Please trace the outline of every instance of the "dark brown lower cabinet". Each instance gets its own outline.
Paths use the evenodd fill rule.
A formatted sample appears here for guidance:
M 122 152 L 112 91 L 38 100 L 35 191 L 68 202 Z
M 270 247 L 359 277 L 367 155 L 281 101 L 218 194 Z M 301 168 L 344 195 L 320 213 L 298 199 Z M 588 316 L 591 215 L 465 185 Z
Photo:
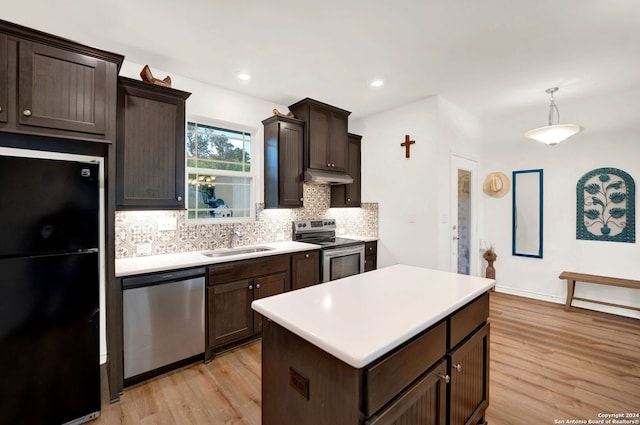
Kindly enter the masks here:
M 431 371 L 427 373 L 409 388 L 399 397 L 381 412 L 365 422 L 366 425 L 393 425 L 416 424 L 442 425 L 446 424 L 446 374 L 447 366 L 446 361 L 442 360 Z
M 247 308 L 253 299 L 253 293 L 251 287 L 251 280 L 247 279 L 223 284 L 214 285 L 207 288 L 208 307 L 209 313 L 208 345 L 211 347 L 218 347 L 234 341 L 249 337 L 253 334 L 253 314 L 251 309 Z
M 254 279 L 253 300 L 255 300 L 283 293 L 289 289 L 287 288 L 289 281 L 288 273 L 284 272 L 261 277 Z M 262 329 L 262 316 L 254 311 L 253 314 L 253 318 L 254 324 L 253 329 L 254 333 L 260 333 Z
M 292 260 L 291 264 L 292 276 L 292 290 L 295 290 L 320 283 L 320 251 L 308 251 L 291 255 Z
M 250 308 L 253 300 L 285 292 L 290 289 L 290 255 L 279 255 L 277 256 L 260 258 L 213 265 L 208 268 L 207 305 L 207 337 L 205 359 L 210 360 L 213 356 L 214 351 L 257 336 L 261 331 L 261 317 Z
M 489 349 L 488 294 L 483 294 L 425 331 L 371 363 L 359 369 L 349 365 L 272 321 L 263 318 L 262 367 L 262 425 L 322 425 L 332 423 L 350 425 L 460 425 L 485 424 L 484 416 L 488 403 L 489 381 Z M 451 347 L 449 342 L 454 340 L 455 346 Z
M 377 241 L 370 241 L 365 243 L 365 272 L 377 269 Z
M 484 423 L 483 417 L 488 404 L 489 360 L 489 336 L 490 325 L 487 323 L 465 342 L 448 354 L 450 367 L 450 424 L 457 425 Z

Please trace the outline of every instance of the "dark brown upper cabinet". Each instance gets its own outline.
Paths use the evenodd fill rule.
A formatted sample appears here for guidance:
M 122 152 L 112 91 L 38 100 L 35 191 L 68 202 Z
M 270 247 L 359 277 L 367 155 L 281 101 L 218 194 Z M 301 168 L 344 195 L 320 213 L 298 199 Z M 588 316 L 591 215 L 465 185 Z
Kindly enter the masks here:
M 118 83 L 117 168 L 117 207 L 121 209 L 182 209 L 185 205 L 184 195 L 185 169 L 185 106 L 189 93 L 119 76 Z
M 350 112 L 309 98 L 306 98 L 288 107 L 297 119 L 305 121 L 305 134 L 304 143 L 305 149 L 304 168 L 341 172 L 346 172 L 348 153 L 347 143 L 348 119 Z
M 264 194 L 265 208 L 294 208 L 303 206 L 303 156 L 304 122 L 300 120 L 280 115 L 275 115 L 261 122 L 264 126 Z
M 347 174 L 353 178 L 352 184 L 331 185 L 331 207 L 361 207 L 361 142 L 362 136 L 350 133 L 348 135 L 348 149 Z
M 35 43 L 19 42 L 19 123 L 24 126 L 34 126 L 97 134 L 105 134 L 105 103 L 107 82 L 105 61 L 88 56 Z
M 0 130 L 17 133 L 47 135 L 58 137 L 80 139 L 95 139 L 112 142 L 114 138 L 116 93 L 116 81 L 119 68 L 123 60 L 123 56 L 81 45 L 71 41 L 4 21 L 0 21 Z

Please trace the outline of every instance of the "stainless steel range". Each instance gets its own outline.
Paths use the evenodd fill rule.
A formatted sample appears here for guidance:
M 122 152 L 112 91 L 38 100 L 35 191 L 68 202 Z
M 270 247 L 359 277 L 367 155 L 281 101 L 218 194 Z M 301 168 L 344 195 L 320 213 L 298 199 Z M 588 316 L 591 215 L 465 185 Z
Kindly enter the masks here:
M 336 228 L 335 219 L 318 219 L 316 220 L 302 220 L 293 222 L 293 240 L 295 241 L 316 244 L 321 246 L 322 281 L 326 282 L 364 272 L 365 251 L 363 241 L 339 237 L 335 235 Z

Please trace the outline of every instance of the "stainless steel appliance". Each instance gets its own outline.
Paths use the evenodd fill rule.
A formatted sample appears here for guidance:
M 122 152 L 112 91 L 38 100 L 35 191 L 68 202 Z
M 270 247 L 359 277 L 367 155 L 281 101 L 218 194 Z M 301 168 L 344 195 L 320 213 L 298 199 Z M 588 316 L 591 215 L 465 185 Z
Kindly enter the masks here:
M 2 230 L 0 241 L 0 389 L 0 424 L 79 424 L 99 417 L 101 407 L 99 357 L 100 212 L 100 160 L 77 156 L 1 148 L 0 153 L 0 223 Z
M 293 240 L 296 241 L 316 244 L 321 246 L 322 282 L 326 282 L 364 272 L 365 257 L 364 242 L 357 240 L 339 237 L 335 236 L 336 225 L 334 219 L 319 219 L 315 220 L 302 220 L 293 222 Z
M 127 278 L 123 279 L 124 365 L 125 384 L 129 385 L 179 366 L 195 361 L 203 355 L 205 346 L 204 300 L 205 276 L 205 268 L 196 268 Z

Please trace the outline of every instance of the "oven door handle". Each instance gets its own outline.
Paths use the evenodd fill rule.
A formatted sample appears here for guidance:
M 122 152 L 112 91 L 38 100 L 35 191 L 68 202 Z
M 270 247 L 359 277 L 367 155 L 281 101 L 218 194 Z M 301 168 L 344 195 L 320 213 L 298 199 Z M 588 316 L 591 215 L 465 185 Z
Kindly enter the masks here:
M 324 250 L 322 253 L 330 257 L 341 256 L 356 254 L 360 253 L 364 253 L 364 244 L 360 245 L 345 247 L 338 247 Z

